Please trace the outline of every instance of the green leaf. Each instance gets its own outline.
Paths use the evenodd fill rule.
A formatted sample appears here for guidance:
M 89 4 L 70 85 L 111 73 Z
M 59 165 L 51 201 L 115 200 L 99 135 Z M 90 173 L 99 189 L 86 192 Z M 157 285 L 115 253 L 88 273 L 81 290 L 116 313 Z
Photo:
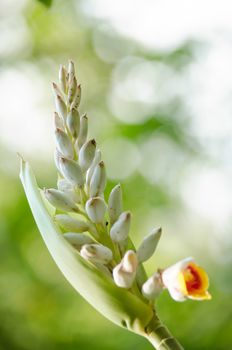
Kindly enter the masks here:
M 107 318 L 119 326 L 127 327 L 129 330 L 140 333 L 149 322 L 153 316 L 153 312 L 150 306 L 127 290 L 117 287 L 111 278 L 107 276 L 81 257 L 77 251 L 65 240 L 60 231 L 51 218 L 39 191 L 35 177 L 28 163 L 22 160 L 21 165 L 20 177 L 31 209 L 39 230 L 46 245 L 57 265 L 63 274 L 73 287 L 96 309 Z

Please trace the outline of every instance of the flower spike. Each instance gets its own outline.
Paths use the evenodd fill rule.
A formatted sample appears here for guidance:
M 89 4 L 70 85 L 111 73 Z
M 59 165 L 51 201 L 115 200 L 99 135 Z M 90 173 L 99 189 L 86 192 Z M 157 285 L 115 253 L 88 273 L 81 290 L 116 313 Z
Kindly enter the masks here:
M 79 108 L 81 101 L 81 86 L 76 76 L 74 62 L 69 60 L 68 69 L 61 65 L 59 72 L 60 87 L 54 83 L 53 90 L 55 97 L 56 112 L 54 116 L 55 134 L 55 163 L 58 173 L 57 189 L 53 188 L 41 191 L 38 187 L 35 177 L 28 163 L 21 159 L 21 167 L 20 176 L 26 195 L 39 230 L 53 258 L 63 274 L 74 288 L 94 307 L 107 318 L 116 324 L 147 338 L 157 350 L 184 350 L 159 319 L 155 309 L 154 301 L 160 294 L 165 287 L 176 301 L 189 299 L 202 300 L 211 299 L 208 289 L 209 284 L 206 272 L 194 262 L 193 258 L 187 258 L 164 270 L 159 270 L 148 279 L 143 264 L 147 260 L 154 254 L 161 235 L 161 229 L 155 229 L 142 242 L 137 250 L 130 238 L 131 216 L 130 211 L 123 211 L 122 190 L 120 185 L 115 186 L 111 191 L 107 203 L 105 193 L 107 178 L 105 164 L 101 157 L 101 152 L 96 149 L 96 140 L 88 138 L 88 119 L 86 114 L 80 117 Z

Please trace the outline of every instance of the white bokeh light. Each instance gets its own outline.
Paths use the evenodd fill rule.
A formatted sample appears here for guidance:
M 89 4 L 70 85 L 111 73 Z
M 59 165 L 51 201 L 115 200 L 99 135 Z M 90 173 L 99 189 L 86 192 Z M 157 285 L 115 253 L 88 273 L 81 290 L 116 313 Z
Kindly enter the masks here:
M 10 69 L 0 73 L 1 108 L 0 111 L 1 135 L 1 143 L 6 146 L 12 151 L 21 153 L 25 155 L 33 155 L 40 158 L 47 157 L 52 150 L 51 131 L 48 127 L 49 124 L 52 125 L 52 119 L 48 109 L 48 105 L 44 104 L 47 99 L 45 94 L 48 90 L 45 88 L 43 79 L 40 77 L 39 72 L 28 66 L 26 68 Z

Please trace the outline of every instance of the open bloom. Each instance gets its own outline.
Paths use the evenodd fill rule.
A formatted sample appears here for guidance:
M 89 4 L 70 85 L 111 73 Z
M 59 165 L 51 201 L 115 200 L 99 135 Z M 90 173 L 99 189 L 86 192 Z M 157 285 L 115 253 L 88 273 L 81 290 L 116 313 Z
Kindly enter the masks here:
M 170 267 L 166 269 L 162 272 L 162 281 L 165 288 L 167 288 L 172 298 L 177 301 L 183 301 L 188 298 L 198 300 L 206 300 L 211 299 L 211 296 L 207 290 L 209 286 L 209 281 L 207 273 L 200 267 L 195 263 L 193 258 L 187 258 L 178 262 Z

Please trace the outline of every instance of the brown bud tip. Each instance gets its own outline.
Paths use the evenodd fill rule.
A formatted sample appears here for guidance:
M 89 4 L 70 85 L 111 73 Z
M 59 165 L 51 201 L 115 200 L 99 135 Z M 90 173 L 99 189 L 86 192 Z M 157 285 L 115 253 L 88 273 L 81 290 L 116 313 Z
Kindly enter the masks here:
M 96 144 L 95 138 L 94 140 L 93 138 L 90 142 L 95 146 Z
M 105 165 L 103 161 L 100 161 L 99 164 L 99 165 L 102 169 Z

